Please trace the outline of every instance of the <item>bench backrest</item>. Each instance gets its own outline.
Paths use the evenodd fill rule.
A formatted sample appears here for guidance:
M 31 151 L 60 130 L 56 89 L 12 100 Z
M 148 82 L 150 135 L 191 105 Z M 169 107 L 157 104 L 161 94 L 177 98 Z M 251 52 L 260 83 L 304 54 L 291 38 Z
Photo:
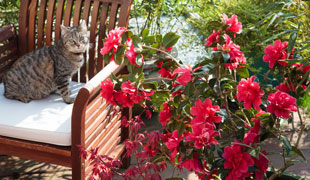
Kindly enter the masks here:
M 92 48 L 89 49 L 88 62 L 80 69 L 80 77 L 82 82 L 86 82 L 86 75 L 90 79 L 105 66 L 102 55 L 99 53 L 101 48 L 103 47 L 103 40 L 108 32 L 116 26 L 127 28 L 132 0 L 21 0 L 19 19 L 18 47 L 20 55 L 22 55 L 35 49 L 46 45 L 50 45 L 60 37 L 60 25 L 63 24 L 66 26 L 77 26 L 82 19 L 83 19 L 87 22 L 90 33 L 90 43 L 92 43 Z M 74 78 L 76 81 L 76 76 Z

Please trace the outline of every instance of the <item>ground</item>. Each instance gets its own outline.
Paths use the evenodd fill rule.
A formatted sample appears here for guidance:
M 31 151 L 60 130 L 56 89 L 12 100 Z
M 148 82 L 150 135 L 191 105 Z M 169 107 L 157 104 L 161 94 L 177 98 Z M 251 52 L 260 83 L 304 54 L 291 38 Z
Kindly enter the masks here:
M 4 156 L 0 156 L 0 180 L 12 180 L 16 179 L 25 180 L 37 180 L 41 179 L 45 180 L 71 179 L 71 172 L 70 168 L 44 163 L 37 162 L 29 160 L 21 159 L 16 157 Z M 271 140 L 264 143 L 264 149 L 271 153 L 268 157 L 270 158 L 276 168 L 278 168 L 282 165 L 283 161 L 282 157 L 278 154 L 281 152 L 281 147 L 278 141 Z M 295 165 L 288 168 L 287 171 L 296 174 L 300 176 L 304 179 L 310 179 L 310 165 L 303 162 L 295 162 Z M 301 139 L 300 148 L 303 152 L 309 163 L 310 161 L 310 129 L 309 131 L 310 124 L 309 117 L 306 122 L 307 126 L 306 130 L 303 135 Z M 293 145 L 296 140 L 298 135 L 298 131 L 293 131 L 290 124 L 283 133 L 284 133 Z M 196 180 L 197 178 L 195 174 L 184 171 L 178 175 L 187 180 Z M 151 130 L 155 129 L 161 125 L 157 122 L 148 121 L 146 124 L 146 129 Z M 171 167 L 168 167 L 161 175 L 163 179 L 168 178 L 172 176 L 173 170 Z M 297 118 L 297 114 L 294 114 L 295 119 L 294 121 L 296 125 L 300 119 Z M 134 157 L 131 164 L 135 164 Z M 177 175 L 175 170 L 175 176 Z M 114 178 L 117 179 L 122 179 L 120 178 Z

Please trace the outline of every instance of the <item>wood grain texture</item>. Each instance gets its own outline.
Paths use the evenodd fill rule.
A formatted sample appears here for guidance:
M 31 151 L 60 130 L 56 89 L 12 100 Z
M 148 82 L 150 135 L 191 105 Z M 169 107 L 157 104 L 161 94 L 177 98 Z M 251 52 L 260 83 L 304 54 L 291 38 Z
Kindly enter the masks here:
M 67 0 L 66 7 L 64 14 L 64 25 L 66 26 L 70 26 L 71 15 L 72 11 L 73 4 L 73 0 Z
M 91 17 L 90 35 L 90 43 L 92 44 L 92 48 L 89 49 L 89 57 L 88 72 L 88 76 L 90 79 L 95 75 L 96 71 L 95 67 L 96 59 L 95 54 L 96 50 L 96 38 L 97 24 L 99 8 L 100 6 L 99 1 L 94 1 Z
M 21 0 L 20 5 L 21 6 L 19 16 L 19 33 L 18 40 L 19 50 L 19 54 L 20 56 L 26 54 L 27 52 L 28 47 L 27 49 L 28 40 L 27 42 L 28 28 L 28 12 L 29 0 Z
M 123 18 L 119 18 L 118 27 L 126 27 L 128 26 L 130 11 L 132 3 L 132 0 L 122 0 L 122 2 L 120 6 L 120 9 L 119 16 Z
M 79 24 L 81 12 L 82 0 L 76 0 L 75 2 L 75 6 L 73 18 L 73 24 L 74 26 L 78 26 Z
M 86 114 L 86 118 L 87 120 L 89 116 L 97 109 L 98 109 L 99 106 L 102 106 L 100 105 L 107 102 L 104 100 L 105 99 L 101 97 L 101 94 L 98 94 L 95 98 L 91 99 L 90 102 L 87 107 Z M 86 119 L 86 123 L 87 125 L 87 121 Z
M 38 35 L 37 38 L 38 38 L 37 40 L 37 44 L 38 48 L 39 48 L 43 47 L 44 43 L 44 28 L 45 20 L 45 16 L 47 1 L 45 0 L 41 0 L 40 3 L 38 19 L 37 30 Z
M 79 146 L 85 147 L 85 113 L 89 98 L 90 98 L 90 95 L 89 90 L 83 87 L 79 92 L 75 101 L 72 112 L 71 129 L 71 137 L 72 143 L 71 147 L 72 159 L 72 179 L 84 179 L 85 175 L 84 159 L 80 156 Z
M 52 44 L 52 37 L 53 25 L 55 4 L 56 1 L 54 0 L 49 0 L 48 5 L 47 17 L 46 30 L 46 45 L 49 46 Z
M 104 65 L 103 56 L 100 52 L 103 47 L 103 40 L 106 36 L 106 28 L 108 13 L 109 4 L 107 3 L 102 3 L 102 6 L 100 18 L 99 34 L 98 45 L 97 52 L 98 56 L 97 61 L 97 66 L 96 68 L 98 72 L 103 69 Z
M 64 7 L 64 0 L 58 0 L 56 12 L 55 30 L 55 40 L 56 42 L 59 38 L 61 33 L 60 25 L 62 24 L 63 13 Z
M 113 2 L 111 9 L 109 18 L 108 31 L 110 31 L 115 28 L 117 13 L 119 5 L 120 4 L 114 3 Z
M 34 50 L 35 48 L 35 30 L 36 22 L 37 8 L 38 0 L 32 0 L 29 7 L 29 24 L 28 41 L 28 52 L 30 52 Z
M 98 109 L 97 113 L 93 114 L 93 116 L 91 116 L 89 121 L 87 122 L 90 122 L 85 133 L 86 137 L 86 138 L 90 136 L 97 127 L 98 129 L 98 127 L 102 122 L 103 124 L 103 122 L 108 115 L 111 110 L 111 107 L 107 107 L 109 108 L 102 108 Z
M 70 151 L 70 147 L 62 147 L 48 144 L 40 143 L 29 141 L 17 139 L 0 136 L 0 153 L 3 154 L 12 155 L 28 159 L 32 159 L 38 161 L 51 163 L 55 164 L 59 164 L 64 166 L 71 167 L 70 159 L 71 155 Z
M 87 116 L 86 123 L 86 127 L 89 128 L 91 127 L 95 120 L 96 119 L 97 119 L 99 115 L 104 116 L 102 115 L 107 116 L 111 110 L 112 107 L 105 103 L 102 104 L 95 110 L 93 114 L 91 114 L 88 118 Z M 101 117 L 104 118 L 106 117 Z

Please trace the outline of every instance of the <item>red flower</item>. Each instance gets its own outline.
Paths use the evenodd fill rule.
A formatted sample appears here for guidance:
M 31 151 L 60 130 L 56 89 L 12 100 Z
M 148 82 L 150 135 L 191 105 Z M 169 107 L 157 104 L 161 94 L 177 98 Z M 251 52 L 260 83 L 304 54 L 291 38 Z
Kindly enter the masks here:
M 213 30 L 213 33 L 205 40 L 207 41 L 205 45 L 209 46 L 213 44 L 214 42 L 218 42 L 220 37 L 221 30 L 220 29 L 217 33 L 216 30 Z
M 288 63 L 284 61 L 280 61 L 287 58 L 287 52 L 288 42 L 284 41 L 286 42 L 281 43 L 281 40 L 276 40 L 273 45 L 268 45 L 265 49 L 264 51 L 266 55 L 263 56 L 264 63 L 265 62 L 269 62 L 269 68 L 273 68 L 276 62 L 282 66 L 286 66 L 287 64 Z
M 228 176 L 227 175 L 226 179 L 244 179 L 244 178 L 249 176 L 248 167 L 253 166 L 254 164 L 254 162 L 249 153 L 245 152 L 242 152 L 242 149 L 240 145 L 232 145 L 232 147 L 227 146 L 227 147 L 224 148 L 224 152 L 222 156 L 222 157 L 226 159 L 225 163 L 224 161 L 224 168 L 226 169 L 230 169 Z
M 114 91 L 114 83 L 112 83 L 110 78 L 106 79 L 106 80 L 101 82 L 101 95 L 108 103 L 112 105 L 116 105 L 115 101 L 114 100 L 114 93 L 117 91 Z
M 254 108 L 256 110 L 260 110 L 259 104 L 260 106 L 261 102 L 261 98 L 264 94 L 264 91 L 259 89 L 261 88 L 257 82 L 254 82 L 255 76 L 251 76 L 248 80 L 244 79 L 241 80 L 238 85 L 237 88 L 238 89 L 237 96 L 238 101 L 244 101 L 244 105 L 245 109 L 251 109 L 252 104 Z
M 178 152 L 179 146 L 179 144 L 182 139 L 182 137 L 180 136 L 178 136 L 178 130 L 174 130 L 171 134 L 169 134 L 170 136 L 165 144 L 170 151 L 171 153 L 170 158 L 171 156 L 171 161 L 175 161 L 174 160 Z
M 151 111 L 150 110 L 146 110 L 146 115 L 148 119 L 151 119 L 152 115 Z
M 230 70 L 238 68 L 239 63 L 244 64 L 246 63 L 246 61 L 245 57 L 242 51 L 240 51 L 240 46 L 234 44 L 230 37 L 226 34 L 223 35 L 227 43 L 222 46 L 222 50 L 224 53 L 228 53 L 230 57 L 230 63 L 226 63 L 224 66 L 225 68 L 229 68 Z
M 164 78 L 166 77 L 170 79 L 172 79 L 173 76 L 172 75 L 170 71 L 168 70 L 170 69 L 165 68 L 161 68 L 158 72 L 159 75 L 160 73 L 161 77 L 165 77 Z
M 135 48 L 133 44 L 132 39 L 128 38 L 127 43 L 127 44 L 129 48 L 128 52 L 127 50 L 125 54 L 125 55 L 128 59 L 130 63 L 138 67 L 142 66 L 140 65 L 138 65 L 136 61 L 136 60 L 138 53 L 137 53 L 133 50 L 135 50 Z M 144 63 L 144 58 L 142 54 L 141 57 L 142 63 Z
M 202 164 L 198 156 L 198 154 L 199 153 L 195 152 L 194 151 L 192 159 L 187 159 L 180 164 L 180 167 L 185 167 L 183 168 L 189 169 L 187 170 L 191 172 L 193 171 L 199 173 L 199 172 L 203 172 L 204 170 L 202 166 Z
M 166 125 L 170 118 L 172 114 L 170 108 L 170 106 L 165 102 L 163 105 L 163 109 L 159 114 L 159 120 L 162 126 L 166 126 Z
M 205 146 L 208 147 L 209 147 L 214 144 L 214 145 L 218 144 L 217 139 L 216 141 L 215 136 L 218 136 L 218 132 L 217 132 L 213 130 L 213 125 L 208 124 L 202 125 L 197 124 L 192 126 L 193 132 L 188 136 L 186 138 L 187 141 L 194 141 L 194 147 L 198 149 L 200 149 Z
M 192 79 L 191 70 L 185 67 L 184 68 L 180 67 L 176 69 L 175 69 L 173 73 L 173 75 L 174 77 L 177 73 L 178 75 L 178 77 L 176 79 L 181 85 L 186 86 L 187 83 Z
M 251 129 L 245 134 L 243 142 L 248 145 L 254 143 L 258 143 L 259 141 L 259 133 L 261 128 L 261 124 L 260 119 L 256 118 L 254 120 L 254 126 L 249 128 Z M 253 120 L 252 118 L 251 120 Z
M 197 124 L 200 125 L 207 123 L 211 124 L 214 123 L 220 123 L 222 119 L 222 117 L 218 116 L 215 115 L 215 112 L 220 110 L 220 107 L 216 105 L 217 106 L 213 106 L 211 101 L 208 97 L 203 103 L 199 98 L 195 103 L 195 106 L 192 107 L 190 112 L 193 116 L 197 116 L 192 120 L 192 124 L 195 125 Z
M 307 73 L 310 69 L 310 65 L 307 65 L 302 68 L 303 73 Z
M 135 104 L 137 104 L 144 99 L 141 96 L 137 95 L 137 89 L 134 85 L 133 87 L 132 83 L 129 81 L 122 83 L 122 91 L 119 91 L 115 93 L 114 99 L 120 104 L 124 107 L 131 107 Z
M 295 91 L 295 89 L 290 82 L 289 86 L 287 83 L 280 83 L 280 85 L 276 86 L 276 90 L 277 89 L 282 92 L 289 93 L 287 92 Z
M 264 173 L 266 173 L 268 168 L 268 163 L 269 163 L 268 159 L 267 159 L 263 156 L 260 154 L 259 155 L 259 159 L 258 159 L 254 157 L 253 158 L 254 161 L 256 166 L 258 169 L 259 170 L 255 171 L 255 179 L 264 179 Z M 266 155 L 266 151 L 262 151 L 263 154 Z
M 237 15 L 232 15 L 231 18 L 227 18 L 229 17 L 225 14 L 222 14 L 223 20 L 225 24 L 229 25 L 229 28 L 228 26 L 227 31 L 234 32 L 238 34 L 240 34 L 242 31 L 242 23 L 240 22 L 238 22 Z
M 165 49 L 167 51 L 171 51 L 173 48 L 173 46 L 170 47 Z
M 284 92 L 278 91 L 275 94 L 271 93 L 268 97 L 269 104 L 267 107 L 267 111 L 271 113 L 276 113 L 274 114 L 278 117 L 281 117 L 286 119 L 290 117 L 290 112 L 292 111 L 296 112 L 297 111 L 296 100 L 295 98 L 291 96 Z
M 126 31 L 126 29 L 122 27 L 118 27 L 109 32 L 108 36 L 105 41 L 104 46 L 101 50 L 100 52 L 103 56 L 104 55 L 108 53 L 113 49 L 113 53 L 117 50 L 118 47 L 121 42 L 121 38 L 122 34 Z M 112 55 L 113 58 L 113 54 Z

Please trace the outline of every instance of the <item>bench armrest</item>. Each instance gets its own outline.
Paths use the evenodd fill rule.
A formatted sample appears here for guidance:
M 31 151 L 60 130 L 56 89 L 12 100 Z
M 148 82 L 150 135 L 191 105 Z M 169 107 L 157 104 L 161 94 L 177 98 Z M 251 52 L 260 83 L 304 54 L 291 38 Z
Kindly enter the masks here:
M 72 143 L 72 147 L 71 151 L 73 156 L 79 156 L 79 150 L 77 145 L 80 145 L 88 149 L 92 149 L 96 147 L 99 147 L 98 153 L 108 155 L 112 153 L 118 159 L 125 150 L 125 146 L 119 144 L 123 140 L 122 136 L 123 130 L 121 126 L 121 119 L 122 115 L 126 115 L 121 110 L 119 106 L 111 106 L 101 97 L 100 93 L 101 87 L 100 88 L 101 82 L 105 80 L 113 73 L 116 75 L 119 74 L 124 67 L 124 65 L 118 65 L 112 61 L 98 73 L 82 88 L 80 90 L 74 103 L 72 114 L 71 130 Z M 90 172 L 91 166 L 89 166 L 89 161 L 85 161 L 86 173 Z M 81 163 L 85 160 L 80 159 Z

